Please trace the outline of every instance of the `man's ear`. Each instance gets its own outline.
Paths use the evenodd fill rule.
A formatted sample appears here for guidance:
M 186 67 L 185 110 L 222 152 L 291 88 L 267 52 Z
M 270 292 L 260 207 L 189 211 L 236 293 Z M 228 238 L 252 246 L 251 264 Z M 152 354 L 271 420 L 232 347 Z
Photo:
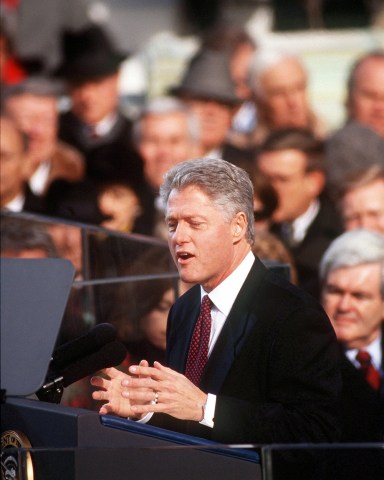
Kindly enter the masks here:
M 247 221 L 246 216 L 244 212 L 238 212 L 234 218 L 232 222 L 232 233 L 234 240 L 238 240 L 244 236 L 246 232 L 247 226 Z

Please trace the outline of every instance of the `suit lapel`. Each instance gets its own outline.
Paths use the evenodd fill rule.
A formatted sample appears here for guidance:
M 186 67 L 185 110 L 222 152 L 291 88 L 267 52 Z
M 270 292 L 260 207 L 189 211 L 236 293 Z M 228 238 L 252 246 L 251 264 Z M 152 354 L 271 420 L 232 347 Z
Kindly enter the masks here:
M 200 308 L 200 286 L 194 286 L 185 295 L 184 293 L 185 300 L 182 305 L 182 308 L 178 309 L 176 314 L 177 318 L 174 319 L 174 327 L 170 337 L 166 340 L 170 348 L 167 351 L 168 366 L 182 373 L 184 372 L 187 356 L 194 326 L 198 317 Z M 172 311 L 171 309 L 170 315 L 172 315 Z
M 265 273 L 265 268 L 257 258 L 255 262 L 239 293 L 239 294 L 228 316 L 221 332 L 211 354 L 202 378 L 202 389 L 216 394 L 220 389 L 236 357 L 241 350 L 250 333 L 254 328 L 257 321 L 255 310 L 250 307 L 257 299 L 257 287 L 262 277 Z

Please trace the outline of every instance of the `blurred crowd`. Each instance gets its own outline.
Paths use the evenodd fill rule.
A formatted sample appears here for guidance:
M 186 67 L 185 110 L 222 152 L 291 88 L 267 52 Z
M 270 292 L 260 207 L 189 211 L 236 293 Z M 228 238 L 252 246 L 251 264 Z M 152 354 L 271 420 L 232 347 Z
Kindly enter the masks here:
M 384 50 L 366 51 L 351 66 L 345 86 L 345 122 L 336 129 L 330 129 L 311 104 L 308 92 L 310 79 L 302 58 L 295 52 L 257 44 L 244 27 L 222 22 L 201 37 L 198 50 L 187 63 L 181 79 L 161 96 L 146 98 L 138 114 L 132 119 L 123 113 L 118 73 L 127 54 L 118 50 L 102 26 L 79 21 L 75 28 L 64 30 L 57 40 L 61 47 L 59 64 L 51 68 L 36 59 L 23 61 L 12 43 L 12 30 L 2 21 L 0 45 L 1 87 L 1 135 L 0 207 L 2 212 L 26 212 L 99 226 L 115 232 L 143 234 L 160 239 L 168 238 L 163 219 L 164 208 L 158 195 L 164 172 L 178 162 L 199 157 L 222 158 L 247 170 L 254 184 L 255 254 L 266 261 L 289 265 L 291 280 L 321 300 L 322 288 L 319 272 L 321 260 L 331 243 L 346 231 L 368 229 L 384 236 Z M 5 227 L 1 232 L 7 240 L 2 246 L 2 255 L 16 256 L 19 248 L 16 232 L 10 245 Z M 161 339 L 151 351 L 165 349 L 164 314 Z M 157 289 L 160 304 L 171 288 Z M 374 328 L 382 328 L 384 307 Z M 121 313 L 115 323 L 124 331 Z M 384 300 L 384 289 L 381 285 L 381 304 Z

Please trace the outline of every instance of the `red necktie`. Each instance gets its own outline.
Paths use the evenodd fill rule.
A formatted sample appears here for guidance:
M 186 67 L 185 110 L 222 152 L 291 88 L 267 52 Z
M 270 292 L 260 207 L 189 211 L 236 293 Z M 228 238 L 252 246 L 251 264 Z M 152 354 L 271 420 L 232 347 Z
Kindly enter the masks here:
M 371 357 L 369 353 L 361 350 L 357 353 L 356 357 L 357 361 L 361 364 L 360 370 L 362 371 L 365 378 L 367 382 L 371 385 L 374 390 L 379 390 L 381 381 L 381 377 L 379 372 L 375 368 L 371 362 Z
M 196 385 L 198 385 L 202 374 L 208 359 L 208 353 L 211 325 L 211 309 L 213 305 L 207 294 L 205 295 L 202 300 L 199 317 L 196 323 L 193 333 L 188 355 L 185 373 L 186 377 Z

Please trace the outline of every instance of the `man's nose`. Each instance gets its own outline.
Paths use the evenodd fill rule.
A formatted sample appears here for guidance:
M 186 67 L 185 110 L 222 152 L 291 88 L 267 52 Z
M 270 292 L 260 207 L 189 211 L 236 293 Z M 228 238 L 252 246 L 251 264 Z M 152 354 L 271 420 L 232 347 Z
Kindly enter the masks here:
M 351 305 L 351 295 L 347 293 L 343 293 L 345 294 L 340 295 L 338 306 L 339 310 L 340 310 L 344 311 L 349 309 Z

